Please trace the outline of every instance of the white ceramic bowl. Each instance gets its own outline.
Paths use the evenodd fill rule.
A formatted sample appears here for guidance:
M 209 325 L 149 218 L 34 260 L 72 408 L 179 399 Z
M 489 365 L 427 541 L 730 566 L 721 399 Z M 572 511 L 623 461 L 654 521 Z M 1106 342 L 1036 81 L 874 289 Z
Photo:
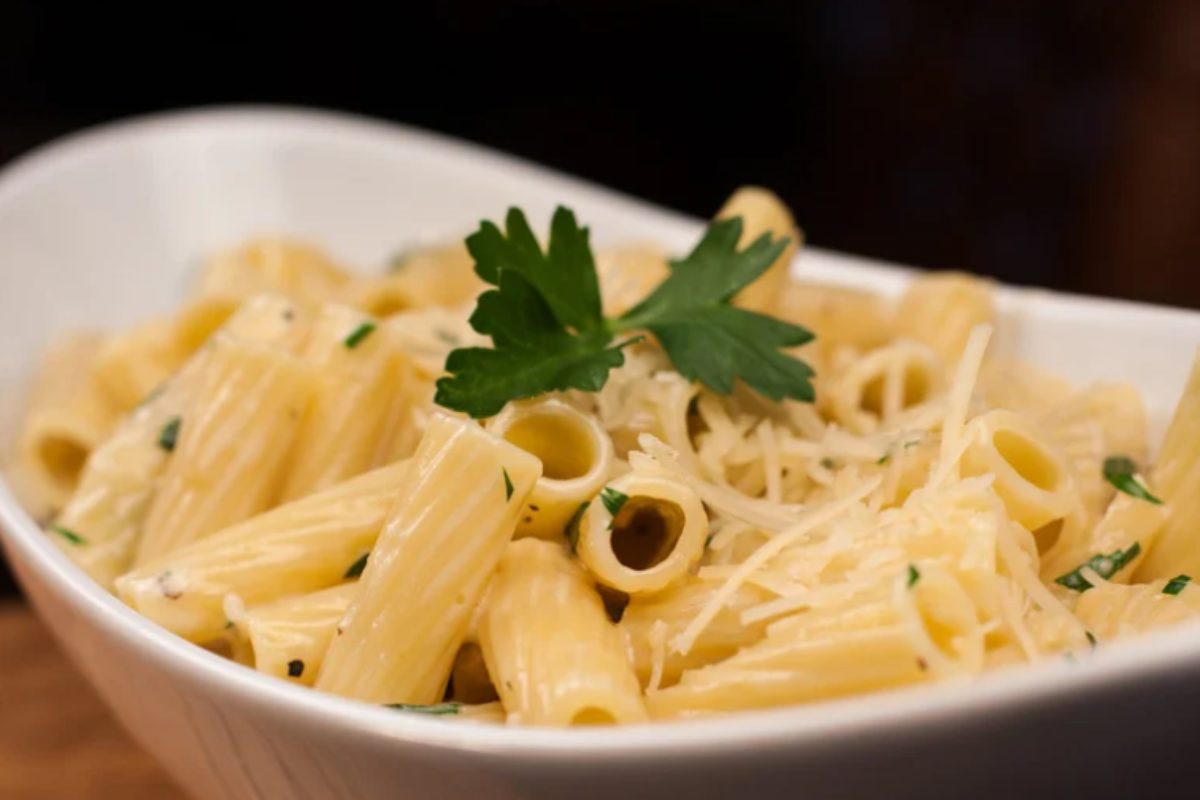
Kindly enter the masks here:
M 643 798 L 1018 797 L 1132 797 L 1159 781 L 1181 790 L 1191 779 L 1190 747 L 1200 726 L 1200 630 L 1190 628 L 1102 649 L 1084 664 L 1052 663 L 988 677 L 974 684 L 932 687 L 694 723 L 563 731 L 473 726 L 405 714 L 320 695 L 252 672 L 185 643 L 141 618 L 93 584 L 58 552 L 0 482 L 0 514 L 6 551 L 28 596 L 70 655 L 130 731 L 194 796 L 212 798 L 420 798 L 424 800 Z M 650 237 L 680 249 L 695 239 L 701 223 L 479 148 L 406 128 L 322 113 L 286 110 L 232 109 L 166 115 L 106 127 L 55 143 L 13 164 L 0 177 L 0 376 L 9 403 L 39 348 L 55 333 L 85 324 L 123 324 L 173 305 L 199 253 L 262 230 L 303 234 L 354 262 L 375 263 L 406 242 L 458 234 L 515 203 L 543 221 L 558 202 L 571 205 L 599 241 Z M 1131 379 L 1144 389 L 1159 425 L 1173 403 L 1200 339 L 1200 314 L 1023 290 L 1004 290 L 998 345 L 1081 382 L 1097 378 Z M 795 266 L 809 276 L 893 292 L 904 282 L 904 271 L 808 248 Z

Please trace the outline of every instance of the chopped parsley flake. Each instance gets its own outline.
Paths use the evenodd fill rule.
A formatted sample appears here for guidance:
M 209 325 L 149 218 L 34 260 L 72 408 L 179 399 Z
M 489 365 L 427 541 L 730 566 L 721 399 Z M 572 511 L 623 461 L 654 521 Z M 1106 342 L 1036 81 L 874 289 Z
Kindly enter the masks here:
M 584 515 L 590 503 L 583 501 L 572 515 L 564 529 L 564 535 L 570 547 L 572 553 L 576 552 L 580 531 L 580 525 Z
M 1151 493 L 1137 478 L 1137 467 L 1131 458 L 1121 456 L 1114 456 L 1106 459 L 1103 468 L 1103 474 L 1106 480 L 1119 490 L 1133 497 L 1158 505 L 1162 505 L 1162 500 Z
M 299 659 L 293 659 L 288 662 L 287 669 L 288 676 L 294 678 L 298 678 L 302 676 L 305 668 L 305 664 L 303 660 Z
M 344 574 L 345 579 L 357 578 L 361 576 L 368 562 L 369 553 L 365 553 L 355 561 L 351 565 Z
M 629 499 L 627 495 L 610 487 L 604 487 L 600 493 L 600 499 L 605 508 L 611 516 L 615 518 Z
M 175 448 L 177 442 L 182 421 L 181 417 L 175 416 L 168 421 L 161 430 L 158 440 L 158 445 L 164 450 L 171 453 Z
M 1191 581 L 1191 577 L 1185 574 L 1180 574 L 1167 582 L 1162 591 L 1163 594 L 1175 596 L 1180 594 Z
M 919 581 L 921 576 L 919 571 L 915 565 L 910 563 L 907 569 L 907 587 L 910 588 L 914 587 Z
M 1085 592 L 1093 586 L 1081 573 L 1082 569 L 1089 568 L 1106 581 L 1135 559 L 1141 552 L 1140 543 L 1136 542 L 1125 550 L 1117 550 L 1107 555 L 1101 554 L 1093 557 L 1079 567 L 1055 579 L 1056 583 L 1074 591 Z
M 506 469 L 502 467 L 502 473 L 505 487 L 506 501 L 511 500 L 514 492 L 514 487 L 511 481 L 511 479 Z
M 73 545 L 79 546 L 87 544 L 87 540 L 74 531 L 61 525 L 51 525 L 50 530 L 54 533 L 60 536 Z
M 438 716 L 449 715 L 457 715 L 460 710 L 461 704 L 453 702 L 430 704 L 431 705 L 398 703 L 392 704 L 385 704 L 386 707 L 397 710 Z
M 369 321 L 365 321 L 358 326 L 352 333 L 348 335 L 344 341 L 344 346 L 348 349 L 354 349 L 376 329 L 376 323 Z
M 1094 634 L 1090 631 L 1085 631 L 1085 635 L 1090 645 L 1094 650 L 1098 645 L 1098 641 Z

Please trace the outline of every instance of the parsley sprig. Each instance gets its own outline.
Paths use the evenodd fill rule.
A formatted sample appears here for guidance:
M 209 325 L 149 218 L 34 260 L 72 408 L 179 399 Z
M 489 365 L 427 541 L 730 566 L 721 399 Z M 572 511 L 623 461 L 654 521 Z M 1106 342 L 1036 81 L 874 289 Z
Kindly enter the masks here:
M 1158 505 L 1162 505 L 1162 500 L 1151 493 L 1138 478 L 1137 466 L 1133 460 L 1124 456 L 1114 456 L 1106 459 L 1103 466 L 1103 474 L 1106 480 L 1119 490 L 1133 497 Z
M 624 364 L 623 348 L 640 340 L 642 330 L 655 335 L 679 373 L 723 395 L 731 392 L 738 379 L 770 399 L 813 400 L 812 370 L 803 362 L 782 353 L 779 349 L 801 345 L 814 338 L 807 329 L 729 304 L 735 294 L 766 271 L 784 249 L 788 241 L 764 235 L 738 251 L 743 222 L 738 218 L 714 221 L 689 255 L 672 263 L 670 275 L 644 299 L 619 318 L 607 319 L 602 314 L 600 289 L 587 229 L 579 225 L 572 211 L 560 206 L 553 215 L 548 246 L 544 253 L 521 210 L 509 209 L 504 230 L 486 220 L 466 241 L 478 275 L 495 288 L 481 295 L 469 322 L 476 331 L 492 337 L 493 347 L 456 348 L 447 357 L 446 370 L 450 375 L 438 381 L 436 403 L 478 418 L 494 415 L 509 401 L 567 389 L 598 391 L 606 382 L 609 371 Z

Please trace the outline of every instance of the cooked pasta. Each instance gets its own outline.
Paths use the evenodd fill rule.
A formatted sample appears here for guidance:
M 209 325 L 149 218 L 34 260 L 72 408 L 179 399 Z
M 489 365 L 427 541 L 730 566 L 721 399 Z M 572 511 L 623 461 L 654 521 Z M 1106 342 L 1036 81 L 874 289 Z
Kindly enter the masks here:
M 1112 641 L 1200 618 L 1200 545 L 1200 358 L 1160 445 L 1135 386 L 1108 381 L 1081 386 L 991 350 L 1020 320 L 998 319 L 992 282 L 955 273 L 920 275 L 896 297 L 788 277 L 803 237 L 787 208 L 770 192 L 748 187 L 729 198 L 692 252 L 679 258 L 644 240 L 595 250 L 569 210 L 556 211 L 544 247 L 518 209 L 457 243 L 410 250 L 376 274 L 358 273 L 312 245 L 266 237 L 217 253 L 178 314 L 102 335 L 74 336 L 50 351 L 33 389 L 11 472 L 58 547 L 99 583 L 163 628 L 279 680 L 404 711 L 485 724 L 556 726 L 636 723 L 805 703 L 920 684 L 969 680 L 1001 668 L 1056 659 L 1079 660 Z

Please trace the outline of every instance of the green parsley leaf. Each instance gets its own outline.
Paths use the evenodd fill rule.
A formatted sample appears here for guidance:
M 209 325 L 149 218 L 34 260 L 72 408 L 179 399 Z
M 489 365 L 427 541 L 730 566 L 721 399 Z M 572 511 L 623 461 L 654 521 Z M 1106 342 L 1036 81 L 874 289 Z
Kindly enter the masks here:
M 506 232 L 502 233 L 495 224 L 484 221 L 478 231 L 467 238 L 466 245 L 476 264 L 475 269 L 480 278 L 492 285 L 500 285 L 502 272 L 507 271 L 518 273 L 544 300 L 559 326 L 582 332 L 602 327 L 603 323 L 599 286 L 587 229 L 578 225 L 572 211 L 560 206 L 554 211 L 547 253 L 543 253 L 522 211 L 511 207 L 506 218 Z
M 481 294 L 470 321 L 475 330 L 492 337 L 494 348 L 472 347 L 450 351 L 445 367 L 452 376 L 438 380 L 435 401 L 440 405 L 465 412 L 476 418 L 493 416 L 510 400 L 533 397 L 548 391 L 575 389 L 594 392 L 603 387 L 610 370 L 625 363 L 620 349 L 638 340 L 633 338 L 614 347 L 608 346 L 612 336 L 604 329 L 596 328 L 577 334 L 560 326 L 549 306 L 533 285 L 514 270 L 500 270 L 498 288 Z
M 910 563 L 907 569 L 907 587 L 910 588 L 914 587 L 920 579 L 920 573 L 916 566 Z
M 606 509 L 611 516 L 615 518 L 629 499 L 627 495 L 610 487 L 604 487 L 600 493 L 600 499 Z
M 181 417 L 175 416 L 167 422 L 161 430 L 158 440 L 158 445 L 164 450 L 168 452 L 173 452 L 177 442 L 182 421 Z
M 376 323 L 369 321 L 364 321 L 349 334 L 344 340 L 343 344 L 348 349 L 354 349 L 373 332 L 376 330 Z
M 580 530 L 580 525 L 586 511 L 591 502 L 582 502 L 572 515 L 564 529 L 564 535 L 572 553 L 576 552 Z
M 766 233 L 741 251 L 736 248 L 744 226 L 740 217 L 711 222 L 700 242 L 686 258 L 673 262 L 670 276 L 647 297 L 617 321 L 621 330 L 648 328 L 660 341 L 678 372 L 691 380 L 699 380 L 718 394 L 730 394 L 737 378 L 773 401 L 788 396 L 808 403 L 814 399 L 809 365 L 781 353 L 778 348 L 802 345 L 814 339 L 812 333 L 801 327 L 727 304 L 737 292 L 765 272 L 788 244 L 785 237 L 774 241 Z
M 431 704 L 427 705 L 421 704 L 408 704 L 404 703 L 384 704 L 388 708 L 404 711 L 438 716 L 447 715 L 456 715 L 459 713 L 461 704 L 453 702 L 444 702 L 446 703 Z
M 479 277 L 496 288 L 481 295 L 470 321 L 476 331 L 491 337 L 493 347 L 458 348 L 449 354 L 445 367 L 450 376 L 438 380 L 436 403 L 480 418 L 494 415 L 509 401 L 567 389 L 599 391 L 611 370 L 625 363 L 621 349 L 641 339 L 635 333 L 647 329 L 657 337 L 680 374 L 727 395 L 739 379 L 769 399 L 813 400 L 812 371 L 806 364 L 783 354 L 779 349 L 803 344 L 814 338 L 806 329 L 728 304 L 737 292 L 764 272 L 786 247 L 786 240 L 762 236 L 740 252 L 736 247 L 743 228 L 740 218 L 714 221 L 689 256 L 672 264 L 671 274 L 645 299 L 620 318 L 607 320 L 602 315 L 598 278 L 586 228 L 580 227 L 571 211 L 561 207 L 554 214 L 547 251 L 543 252 L 520 209 L 509 210 L 504 231 L 486 220 L 466 241 Z M 613 346 L 613 340 L 624 333 L 633 336 Z
M 1191 577 L 1185 574 L 1180 574 L 1167 582 L 1162 591 L 1163 594 L 1175 596 L 1181 593 L 1191 581 Z
M 1097 639 L 1094 634 L 1090 631 L 1085 631 L 1085 635 L 1087 640 L 1092 648 L 1095 649 L 1098 645 Z
M 879 458 L 876 462 L 877 465 L 886 465 L 891 459 L 891 454 L 889 451 Z
M 1151 493 L 1137 478 L 1137 467 L 1131 458 L 1121 456 L 1114 456 L 1106 459 L 1103 466 L 1103 475 L 1107 481 L 1121 491 L 1136 498 L 1158 505 L 1162 505 L 1162 500 Z
M 1107 580 L 1135 559 L 1141 552 L 1140 543 L 1136 542 L 1125 550 L 1117 550 L 1107 555 L 1101 554 L 1093 557 L 1079 567 L 1055 579 L 1055 582 L 1069 589 L 1083 593 L 1094 586 L 1084 578 L 1080 571 L 1085 568 L 1089 568 L 1102 578 Z
M 343 577 L 347 579 L 357 578 L 361 576 L 367 564 L 369 557 L 369 553 L 365 553 L 359 558 L 348 568 Z
M 87 540 L 76 532 L 68 528 L 56 524 L 50 526 L 49 530 L 63 538 L 73 545 L 79 546 L 87 544 Z
M 506 501 L 510 500 L 514 492 L 514 487 L 508 474 L 506 468 L 502 468 L 502 474 L 504 482 L 506 497 Z

